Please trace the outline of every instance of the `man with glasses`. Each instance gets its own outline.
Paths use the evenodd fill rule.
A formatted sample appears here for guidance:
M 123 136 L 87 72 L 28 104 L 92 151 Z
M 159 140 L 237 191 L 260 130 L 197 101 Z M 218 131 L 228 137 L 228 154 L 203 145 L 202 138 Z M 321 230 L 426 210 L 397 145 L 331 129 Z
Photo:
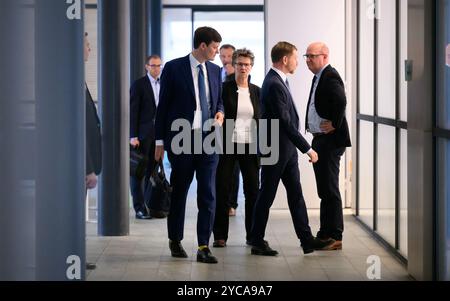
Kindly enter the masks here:
M 320 228 L 316 239 L 323 241 L 335 241 L 326 246 L 321 250 L 342 250 L 343 217 L 342 202 L 339 187 L 339 173 L 340 159 L 346 148 L 351 146 L 349 131 L 345 115 L 346 103 L 345 87 L 341 78 L 337 71 L 329 65 L 329 49 L 324 43 L 316 42 L 309 46 L 304 56 L 309 69 L 314 75 L 306 113 L 306 129 L 313 135 L 312 148 L 317 152 L 320 159 L 317 163 L 313 164 L 319 198 L 321 199 L 320 218 Z
M 150 197 L 149 180 L 154 164 L 153 157 L 155 146 L 155 129 L 154 122 L 159 99 L 160 82 L 161 66 L 162 68 L 161 58 L 157 55 L 152 55 L 147 58 L 145 68 L 147 71 L 147 75 L 135 81 L 130 90 L 130 145 L 141 150 L 144 154 L 148 155 L 149 160 L 144 181 L 144 188 L 142 184 L 143 179 L 140 179 L 134 176 L 130 176 L 130 186 L 133 199 L 133 204 L 137 219 L 150 219 L 151 217 L 147 211 L 148 201 Z M 157 215 L 154 217 L 163 217 Z

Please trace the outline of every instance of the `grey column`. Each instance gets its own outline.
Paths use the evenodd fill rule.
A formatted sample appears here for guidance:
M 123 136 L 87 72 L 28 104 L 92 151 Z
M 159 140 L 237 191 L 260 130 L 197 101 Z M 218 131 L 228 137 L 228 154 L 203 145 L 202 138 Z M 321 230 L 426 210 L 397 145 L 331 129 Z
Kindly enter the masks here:
M 150 38 L 150 50 L 151 54 L 161 55 L 162 53 L 161 45 L 162 43 L 161 39 L 162 35 L 162 0 L 151 0 L 149 5 L 151 6 L 149 11 L 150 15 L 149 20 L 150 18 L 150 32 L 149 30 Z
M 32 2 L 3 0 L 0 5 L 0 39 L 9 47 L 1 47 L 0 62 L 0 89 L 2 96 L 0 115 L 0 138 L 2 145 L 0 153 L 1 166 L 0 171 L 0 236 L 2 240 L 0 250 L 0 280 L 84 280 L 85 244 L 84 199 L 85 158 L 84 81 L 82 10 L 78 10 L 80 19 L 71 20 L 67 19 L 68 4 L 64 1 L 39 0 Z
M 106 236 L 123 236 L 129 234 L 129 94 L 129 30 L 128 18 L 129 14 L 129 0 L 98 0 L 99 49 L 99 97 L 103 139 L 103 168 L 99 185 L 98 220 L 98 234 Z
M 34 183 L 35 177 L 33 164 L 35 154 L 32 136 L 24 137 L 25 132 L 34 133 L 34 96 L 31 92 L 34 88 L 34 37 L 30 40 L 30 34 L 34 27 L 34 7 L 27 8 L 21 7 L 20 2 L 13 0 L 0 1 L 0 39 L 3 45 L 8 45 L 8 47 L 0 47 L 0 91 L 1 95 L 0 108 L 0 233 L 1 240 L 0 253 L 0 281 L 29 280 L 35 280 L 35 234 Z M 30 192 L 23 188 L 28 183 L 34 189 Z M 29 126 L 24 126 L 27 121 Z M 18 40 L 19 36 L 24 38 Z M 25 69 L 31 71 L 26 73 Z M 22 109 L 22 113 L 18 110 Z
M 36 157 L 37 167 L 36 176 L 36 278 L 40 280 L 68 280 L 66 273 L 71 264 L 82 265 L 82 278 L 84 278 L 85 256 L 85 109 L 85 92 L 83 51 L 84 31 L 83 13 L 84 1 L 80 1 L 80 7 L 73 6 L 65 1 L 51 0 L 37 0 L 35 4 L 35 51 L 36 132 L 37 136 Z M 80 19 L 75 16 L 78 12 Z
M 130 0 L 130 77 L 131 83 L 143 76 L 146 72 L 144 65 L 145 63 L 145 58 L 150 55 L 149 34 L 150 29 L 149 16 L 150 18 L 149 9 L 150 1 L 144 0 Z
M 423 0 L 409 0 L 408 5 L 408 20 L 414 20 L 408 23 L 408 59 L 412 60 L 413 66 L 412 80 L 408 84 L 408 271 L 416 280 L 433 280 L 433 259 L 434 255 L 433 236 L 433 189 L 433 160 L 434 156 L 432 131 L 433 125 L 434 81 L 434 60 L 435 54 L 433 50 L 434 36 L 433 1 Z

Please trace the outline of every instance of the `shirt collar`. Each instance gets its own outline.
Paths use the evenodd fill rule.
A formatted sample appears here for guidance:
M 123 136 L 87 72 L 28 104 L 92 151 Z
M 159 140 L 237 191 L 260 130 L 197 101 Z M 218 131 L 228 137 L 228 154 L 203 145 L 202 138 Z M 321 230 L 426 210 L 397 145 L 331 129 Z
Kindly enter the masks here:
M 287 75 L 282 71 L 272 66 L 272 69 L 282 78 L 283 82 L 286 82 L 287 79 Z
M 205 67 L 205 63 L 201 64 L 193 55 L 192 52 L 189 56 L 189 57 L 191 68 L 196 69 L 199 64 L 200 64 L 204 67 L 203 68 Z
M 320 79 L 323 72 L 330 64 L 325 65 L 316 75 L 315 75 L 317 79 Z
M 156 79 L 153 78 L 150 74 L 151 73 L 147 73 L 147 75 L 151 83 L 154 83 L 158 81 L 159 79 L 159 77 Z

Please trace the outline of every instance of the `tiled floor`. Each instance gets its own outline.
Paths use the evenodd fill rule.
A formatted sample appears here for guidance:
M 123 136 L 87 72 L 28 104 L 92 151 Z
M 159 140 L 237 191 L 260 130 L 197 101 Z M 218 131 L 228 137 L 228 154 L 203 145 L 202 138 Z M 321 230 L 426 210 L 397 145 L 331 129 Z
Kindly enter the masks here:
M 250 248 L 245 245 L 243 206 L 238 207 L 237 217 L 230 217 L 230 235 L 227 247 L 222 249 L 212 248 L 212 252 L 220 261 L 215 265 L 209 265 L 196 262 L 196 237 L 195 233 L 196 221 L 196 201 L 190 200 L 188 205 L 183 244 L 190 257 L 186 259 L 176 259 L 171 257 L 169 252 L 166 225 L 166 219 L 136 220 L 132 214 L 130 218 L 130 235 L 125 237 L 97 237 L 95 223 L 87 223 L 87 261 L 97 262 L 97 269 L 87 272 L 87 281 L 110 280 L 170 281 L 175 280 L 207 281 L 270 280 L 300 281 L 341 280 L 358 281 L 369 280 L 366 275 L 369 265 L 366 261 L 369 255 L 377 255 L 381 260 L 381 280 L 411 280 L 407 273 L 406 268 L 393 257 L 355 222 L 349 211 L 345 214 L 345 230 L 342 251 L 317 251 L 305 256 L 302 252 L 295 234 L 288 210 L 271 210 L 266 238 L 272 247 L 280 252 L 279 257 L 265 257 L 250 255 Z M 309 210 L 309 216 L 313 234 L 317 231 L 319 219 L 319 210 Z

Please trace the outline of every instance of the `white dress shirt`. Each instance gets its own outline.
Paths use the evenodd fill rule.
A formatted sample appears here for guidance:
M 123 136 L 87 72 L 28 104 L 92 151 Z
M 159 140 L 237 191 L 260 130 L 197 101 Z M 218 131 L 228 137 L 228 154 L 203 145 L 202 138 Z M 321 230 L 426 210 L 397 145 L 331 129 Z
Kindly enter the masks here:
M 232 142 L 242 144 L 248 144 L 253 142 L 251 133 L 252 127 L 252 122 L 254 115 L 254 111 L 250 96 L 249 88 L 238 87 L 238 94 L 237 113 L 234 131 L 233 130 Z
M 152 88 L 152 89 L 154 96 L 156 108 L 158 106 L 159 102 L 160 81 L 160 78 L 154 79 L 148 72 L 147 75 L 150 81 Z
M 318 114 L 316 110 L 315 103 L 315 96 L 316 90 L 322 74 L 324 70 L 328 65 L 326 65 L 315 76 L 316 77 L 311 95 L 310 103 L 309 107 L 308 116 L 308 122 L 309 132 L 313 134 L 320 133 L 322 133 L 322 130 L 320 128 L 321 123 L 326 120 L 321 118 Z
M 193 79 L 195 93 L 196 103 L 196 115 L 194 111 L 194 118 L 192 126 L 192 129 L 199 130 L 197 129 L 202 129 L 202 118 L 200 101 L 199 94 L 199 89 L 198 80 L 199 74 L 198 65 L 201 65 L 191 52 L 189 57 Z M 210 93 L 207 70 L 205 63 L 201 64 L 203 70 L 205 82 L 205 87 L 208 107 L 210 111 L 211 105 Z

